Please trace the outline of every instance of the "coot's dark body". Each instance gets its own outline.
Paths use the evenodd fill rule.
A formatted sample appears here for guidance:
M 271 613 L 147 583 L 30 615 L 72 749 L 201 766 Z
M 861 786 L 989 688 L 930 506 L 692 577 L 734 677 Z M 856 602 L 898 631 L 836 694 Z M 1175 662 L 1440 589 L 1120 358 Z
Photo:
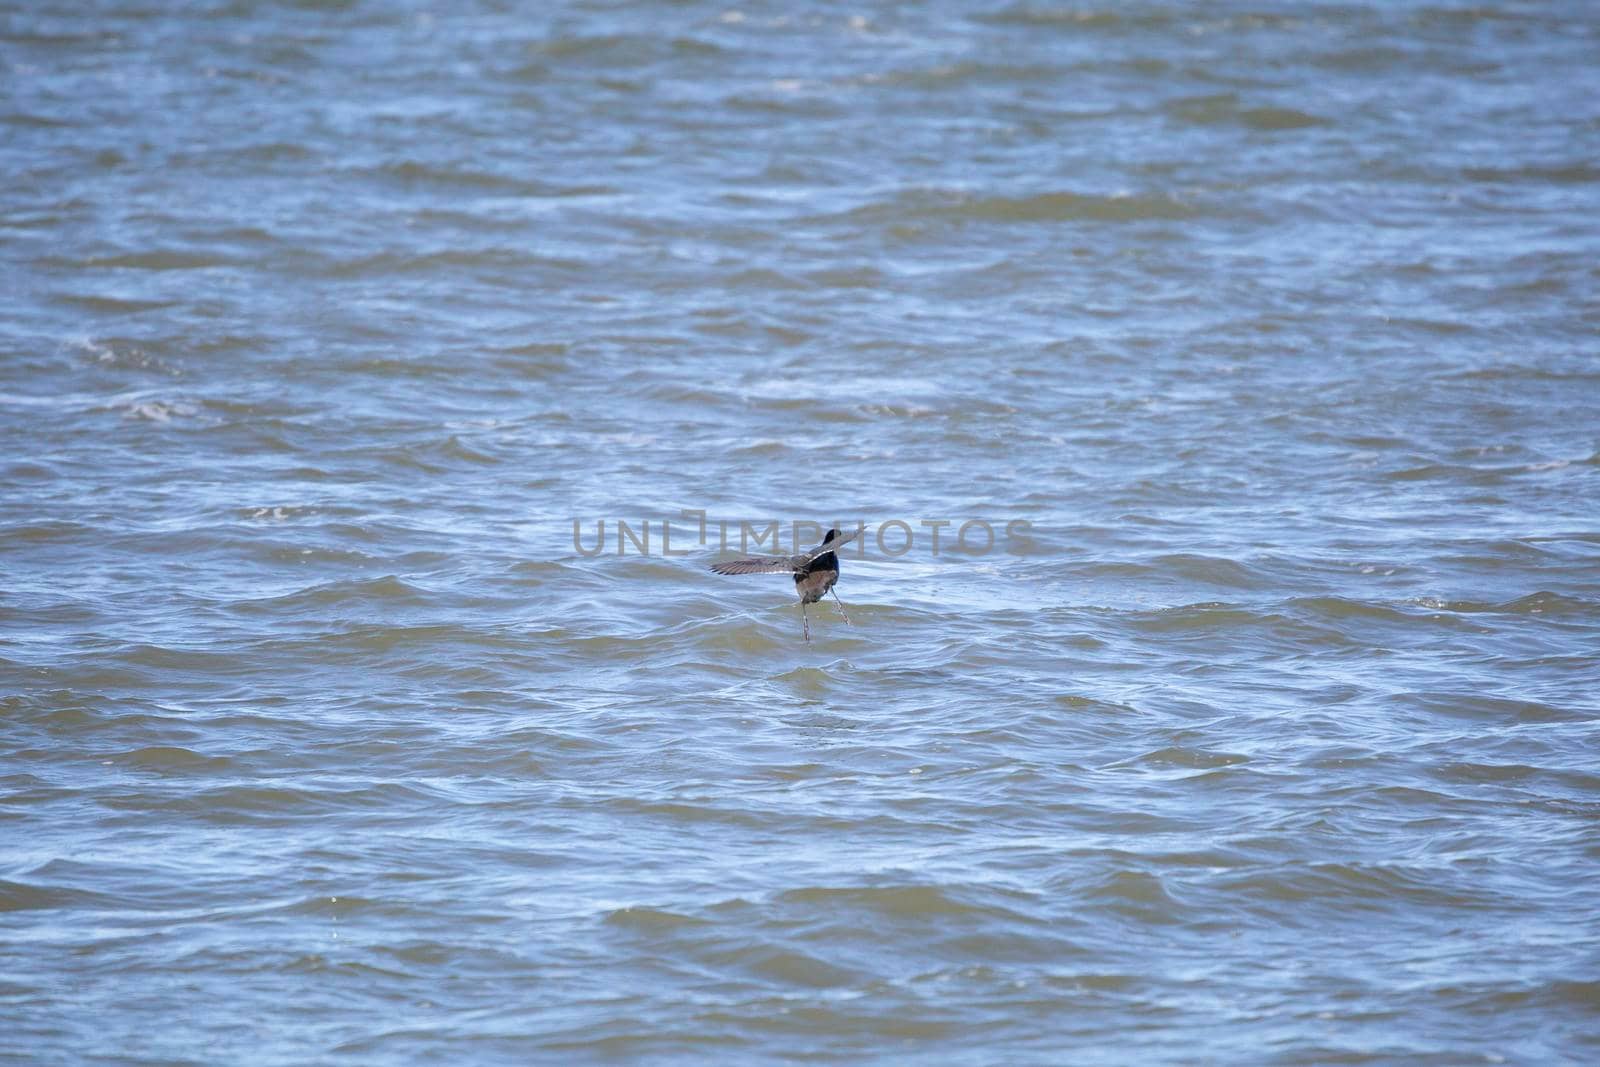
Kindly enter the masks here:
M 833 588 L 839 577 L 839 565 L 836 553 L 830 551 L 818 557 L 803 569 L 795 572 L 794 577 L 797 592 L 804 604 L 816 603 Z

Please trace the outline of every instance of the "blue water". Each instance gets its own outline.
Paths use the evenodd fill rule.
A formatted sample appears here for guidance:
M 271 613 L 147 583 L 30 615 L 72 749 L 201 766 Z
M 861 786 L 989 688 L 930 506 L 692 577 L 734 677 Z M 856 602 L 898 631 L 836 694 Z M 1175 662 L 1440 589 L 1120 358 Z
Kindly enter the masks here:
M 1600 8 L 1580 2 L 1323 4 L 717 3 L 0 4 L 0 1059 L 22 1063 L 786 1062 L 1432 1064 L 1593 1062 L 1600 1054 L 1600 700 Z M 710 574 L 773 522 L 787 554 L 836 524 L 865 534 L 842 554 L 837 595 L 801 611 L 789 577 Z

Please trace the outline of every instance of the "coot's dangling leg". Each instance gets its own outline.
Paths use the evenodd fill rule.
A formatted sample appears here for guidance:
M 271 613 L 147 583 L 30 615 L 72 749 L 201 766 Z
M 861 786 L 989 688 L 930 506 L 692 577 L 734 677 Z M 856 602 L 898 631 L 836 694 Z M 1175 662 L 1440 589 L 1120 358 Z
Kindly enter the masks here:
M 840 608 L 842 614 L 847 625 L 850 625 L 850 621 L 846 612 L 835 590 L 830 589 L 831 592 Z

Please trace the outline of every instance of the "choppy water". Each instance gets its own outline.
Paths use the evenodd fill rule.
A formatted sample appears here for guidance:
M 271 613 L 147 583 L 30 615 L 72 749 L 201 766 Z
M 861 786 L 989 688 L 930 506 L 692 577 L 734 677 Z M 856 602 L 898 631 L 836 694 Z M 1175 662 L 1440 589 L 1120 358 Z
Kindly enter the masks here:
M 0 4 L 0 270 L 0 1056 L 23 1062 L 730 1061 L 1544 1063 L 1600 1059 L 1600 666 L 1600 9 L 1586 2 L 1317 4 L 771 3 L 150 3 Z M 866 521 L 866 557 L 845 556 L 838 608 L 816 605 L 808 647 L 787 577 L 712 577 L 716 522 Z M 957 524 L 1031 522 L 984 555 L 949 551 Z M 616 522 L 652 524 L 651 555 L 616 551 Z M 918 536 L 903 556 L 880 552 L 874 532 L 898 519 Z M 703 548 L 686 508 L 714 521 Z

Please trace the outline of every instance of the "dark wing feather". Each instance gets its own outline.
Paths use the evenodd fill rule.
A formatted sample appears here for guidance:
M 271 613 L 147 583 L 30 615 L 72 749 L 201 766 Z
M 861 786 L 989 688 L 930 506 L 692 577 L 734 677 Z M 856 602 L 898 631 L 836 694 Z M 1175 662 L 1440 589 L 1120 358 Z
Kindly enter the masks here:
M 797 569 L 795 557 L 754 557 L 714 564 L 711 569 L 714 573 L 726 575 L 765 573 L 792 573 Z
M 818 557 L 849 543 L 859 536 L 861 530 L 844 533 L 818 546 L 793 556 L 777 557 L 752 557 L 715 564 L 710 568 L 714 573 L 726 575 L 765 573 L 793 573 L 801 570 Z

